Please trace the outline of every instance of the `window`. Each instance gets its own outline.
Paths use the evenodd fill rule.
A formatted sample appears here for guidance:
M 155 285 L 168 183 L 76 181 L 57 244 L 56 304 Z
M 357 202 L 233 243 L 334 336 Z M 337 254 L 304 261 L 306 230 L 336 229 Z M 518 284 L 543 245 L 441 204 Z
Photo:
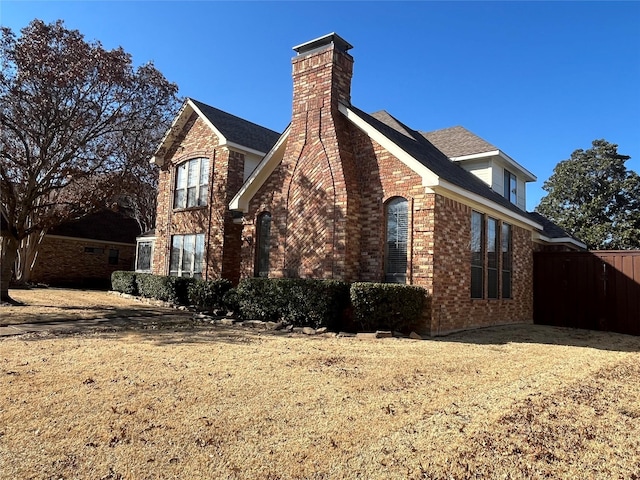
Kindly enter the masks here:
M 271 224 L 271 213 L 265 212 L 258 216 L 256 235 L 257 233 L 256 252 L 256 258 L 255 271 L 254 275 L 258 277 L 268 277 L 269 269 L 270 234 Z
M 108 263 L 110 265 L 118 265 L 119 259 L 119 250 L 117 249 L 111 249 L 109 250 Z
M 473 211 L 471 218 L 471 298 L 483 299 L 512 298 L 512 229 L 510 225 L 477 212 Z
M 517 202 L 517 179 L 515 175 L 510 172 L 506 169 L 504 169 L 504 197 L 514 204 L 518 203 Z
M 512 298 L 511 284 L 512 282 L 512 237 L 511 226 L 506 223 L 502 223 L 502 236 L 501 240 L 502 262 L 502 298 Z
M 498 257 L 499 253 L 498 246 L 498 221 L 492 218 L 488 218 L 487 223 L 487 298 L 498 298 Z
M 209 158 L 196 158 L 183 163 L 177 166 L 175 179 L 174 202 L 174 209 L 195 207 L 207 205 L 208 191 Z
M 484 216 L 477 212 L 473 211 L 471 221 L 471 298 L 483 298 L 484 294 L 484 261 L 483 246 L 484 244 L 483 237 L 484 227 L 483 229 Z
M 153 242 L 149 241 L 139 242 L 137 247 L 136 264 L 136 271 L 151 271 L 152 251 L 153 246 Z
M 385 209 L 386 219 L 385 263 L 385 281 L 391 283 L 406 283 L 407 259 L 408 219 L 408 203 L 406 199 L 401 197 L 396 197 L 387 202 Z
M 170 260 L 170 269 L 169 274 L 172 276 L 179 276 L 201 278 L 202 272 L 204 253 L 204 234 L 198 234 L 194 235 L 176 235 L 172 236 Z

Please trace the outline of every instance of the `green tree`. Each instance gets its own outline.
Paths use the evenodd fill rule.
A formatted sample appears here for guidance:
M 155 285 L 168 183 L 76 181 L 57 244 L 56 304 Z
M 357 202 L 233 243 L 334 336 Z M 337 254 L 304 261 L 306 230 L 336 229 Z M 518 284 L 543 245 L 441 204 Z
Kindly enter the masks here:
M 589 249 L 640 249 L 640 176 L 635 172 L 626 168 L 625 163 L 630 157 L 618 153 L 616 145 L 601 139 L 592 141 L 592 148 L 585 150 L 579 149 L 573 152 L 570 158 L 557 164 L 551 177 L 543 184 L 543 188 L 548 194 L 541 199 L 536 211 L 545 216 L 579 239 L 586 243 Z
M 18 280 L 26 281 L 40 240 L 48 229 L 69 219 L 76 218 L 125 198 L 133 210 L 144 204 L 144 199 L 136 200 L 136 196 L 149 194 L 157 178 L 148 160 L 179 106 L 176 85 L 167 81 L 152 63 L 133 68 L 131 56 L 121 48 L 107 50 L 98 42 L 87 42 L 79 31 L 66 29 L 61 21 L 49 24 L 34 19 L 17 38 L 9 28 L 1 28 L 0 47 L 0 210 L 5 220 L 1 244 L 0 301 L 10 301 L 8 287 L 12 272 Z

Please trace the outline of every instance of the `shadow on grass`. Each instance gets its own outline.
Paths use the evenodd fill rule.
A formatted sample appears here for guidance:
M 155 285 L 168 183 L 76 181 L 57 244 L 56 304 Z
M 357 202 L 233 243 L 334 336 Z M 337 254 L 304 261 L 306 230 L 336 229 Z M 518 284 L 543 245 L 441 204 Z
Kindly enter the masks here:
M 467 343 L 479 345 L 505 345 L 511 343 L 530 343 L 589 348 L 612 351 L 629 352 L 640 351 L 640 337 L 612 332 L 608 332 L 541 325 L 523 325 L 519 324 L 480 328 L 451 334 L 446 336 L 433 338 L 434 341 Z

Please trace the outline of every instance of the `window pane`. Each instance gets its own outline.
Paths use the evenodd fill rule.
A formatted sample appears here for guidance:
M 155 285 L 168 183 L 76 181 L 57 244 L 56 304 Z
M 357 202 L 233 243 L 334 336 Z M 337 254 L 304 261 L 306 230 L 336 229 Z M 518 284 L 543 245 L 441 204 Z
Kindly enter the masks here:
M 199 234 L 195 236 L 195 252 L 194 267 L 193 271 L 195 276 L 197 274 L 201 274 L 203 266 L 204 254 L 204 234 Z
M 471 298 L 483 298 L 484 294 L 484 269 L 483 246 L 483 214 L 473 211 L 471 218 Z
M 180 264 L 180 257 L 182 245 L 182 235 L 176 235 L 172 237 L 172 244 L 170 258 L 170 275 L 178 275 Z
M 495 219 L 489 218 L 487 222 L 487 244 L 488 264 L 488 268 L 497 268 L 497 259 L 498 247 L 497 243 L 498 239 L 497 232 L 497 222 Z
M 201 160 L 199 185 L 207 185 L 208 183 L 209 167 L 209 159 L 207 158 L 203 158 L 199 160 Z
M 408 203 L 406 199 L 398 197 L 393 199 L 386 204 L 386 218 L 387 222 L 386 229 L 385 268 L 385 281 L 389 282 L 406 283 L 407 257 L 408 221 Z
M 208 201 L 208 186 L 206 185 L 201 185 L 199 191 L 197 204 L 198 206 L 202 206 L 207 205 Z
M 181 163 L 176 169 L 176 189 L 183 188 L 187 187 L 187 173 L 188 163 Z
M 266 212 L 259 216 L 257 232 L 256 263 L 255 275 L 261 277 L 268 277 L 269 267 L 270 236 L 271 220 L 271 215 Z
M 502 259 L 502 298 L 512 298 L 511 276 L 512 268 L 512 241 L 511 226 L 503 222 L 502 227 L 502 239 L 501 243 Z
M 117 249 L 110 249 L 109 251 L 108 264 L 113 265 L 117 265 L 119 261 L 119 250 Z
M 187 207 L 191 207 L 196 206 L 196 187 L 189 187 L 187 190 L 187 198 L 186 205 Z
M 142 270 L 147 271 L 151 269 L 151 258 L 152 246 L 151 242 L 141 242 L 138 244 L 137 261 L 137 270 Z
M 182 258 L 181 266 L 182 274 L 191 274 L 193 270 L 193 265 L 195 254 L 195 235 L 184 235 Z

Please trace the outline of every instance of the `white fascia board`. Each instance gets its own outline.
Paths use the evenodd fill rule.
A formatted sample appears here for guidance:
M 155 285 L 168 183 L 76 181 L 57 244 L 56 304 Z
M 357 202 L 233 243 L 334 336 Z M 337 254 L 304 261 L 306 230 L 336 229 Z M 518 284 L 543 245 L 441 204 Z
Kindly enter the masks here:
M 440 180 L 438 176 L 384 135 L 343 104 L 339 104 L 339 110 L 345 117 L 366 134 L 412 170 L 422 177 L 422 185 L 426 187 L 431 187 L 439 184 Z
M 455 199 L 462 203 L 475 205 L 485 213 L 493 212 L 501 218 L 510 218 L 522 225 L 533 229 L 540 230 L 544 229 L 542 225 L 534 221 L 529 216 L 521 215 L 505 207 L 486 198 L 443 180 L 441 180 L 439 185 L 432 187 L 435 193 L 450 197 L 454 194 Z
M 235 143 L 226 141 L 228 142 L 219 145 L 225 147 L 226 147 L 235 151 L 239 151 L 241 153 L 247 153 L 263 157 L 265 156 L 266 152 L 262 152 L 242 145 Z
M 163 137 L 150 160 L 150 163 L 155 164 L 161 167 L 164 163 L 165 158 L 159 154 L 174 138 L 174 132 L 176 128 L 181 123 L 187 109 L 192 107 L 189 100 L 186 100 L 181 107 L 179 111 L 176 115 L 170 126 L 165 133 Z
M 281 136 L 271 150 L 267 153 L 254 170 L 231 201 L 229 205 L 229 210 L 239 210 L 245 213 L 248 211 L 248 206 L 251 199 L 275 169 L 282 157 L 276 153 L 284 149 L 290 130 L 290 125 Z
M 457 162 L 463 162 L 469 160 L 481 159 L 491 157 L 499 157 L 507 164 L 514 168 L 517 172 L 521 172 L 523 175 L 524 182 L 530 182 L 538 180 L 536 176 L 502 151 L 500 149 L 491 151 L 473 154 L 455 157 L 450 157 L 451 160 Z
M 571 237 L 550 238 L 539 232 L 534 232 L 534 240 L 537 240 L 543 243 L 554 244 L 571 244 L 583 249 L 587 251 L 587 246 L 582 242 Z

